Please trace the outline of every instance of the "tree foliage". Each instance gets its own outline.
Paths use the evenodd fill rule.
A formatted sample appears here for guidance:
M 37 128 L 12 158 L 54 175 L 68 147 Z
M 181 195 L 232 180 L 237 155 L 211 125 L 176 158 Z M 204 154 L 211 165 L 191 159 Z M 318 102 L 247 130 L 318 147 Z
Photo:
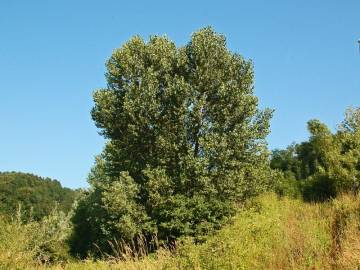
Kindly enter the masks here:
M 0 213 L 9 216 L 13 216 L 20 206 L 24 219 L 32 219 L 39 220 L 48 215 L 56 208 L 66 213 L 70 210 L 74 201 L 76 194 L 76 192 L 68 188 L 63 188 L 57 180 L 52 180 L 49 178 L 42 178 L 32 174 L 15 172 L 0 172 Z
M 43 263 L 43 267 L 48 266 L 53 263 L 63 263 L 70 259 L 67 241 L 71 231 L 70 214 L 65 214 L 54 207 L 50 214 L 38 221 L 33 220 L 23 223 L 23 214 L 20 210 L 11 217 L 0 215 L 0 269 L 39 269 Z
M 322 200 L 335 196 L 338 192 L 358 191 L 360 187 L 360 108 L 348 108 L 345 113 L 345 118 L 340 124 L 336 132 L 332 133 L 326 125 L 317 120 L 312 120 L 308 122 L 308 129 L 310 133 L 310 137 L 308 141 L 294 145 L 285 150 L 277 150 L 273 151 L 271 163 L 272 168 L 282 170 L 286 176 L 295 175 L 297 180 L 305 180 L 302 187 L 304 198 L 311 200 Z
M 258 109 L 258 100 L 253 91 L 253 64 L 227 49 L 225 37 L 216 33 L 210 28 L 205 28 L 193 34 L 189 43 L 179 48 L 166 37 L 152 36 L 147 42 L 137 35 L 114 52 L 107 63 L 107 88 L 95 91 L 92 116 L 101 133 L 107 140 L 105 147 L 89 177 L 90 190 L 80 201 L 74 219 L 73 252 L 83 254 L 94 249 L 95 245 L 106 251 L 106 242 L 115 239 L 130 241 L 140 234 L 147 236 L 157 234 L 159 239 L 171 241 L 183 235 L 202 235 L 218 227 L 233 213 L 235 204 L 267 188 L 270 184 L 268 160 L 265 138 L 269 131 L 269 120 L 273 111 L 267 109 L 262 111 Z M 88 238 L 85 231 L 95 232 Z M 86 239 L 79 243 L 80 235 Z

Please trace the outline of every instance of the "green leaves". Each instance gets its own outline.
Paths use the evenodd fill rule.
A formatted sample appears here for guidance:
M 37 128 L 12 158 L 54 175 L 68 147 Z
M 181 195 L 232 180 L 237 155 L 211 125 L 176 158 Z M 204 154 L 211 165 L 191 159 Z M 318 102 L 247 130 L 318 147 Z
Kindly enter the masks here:
M 290 147 L 286 150 L 278 151 L 273 152 L 271 164 L 273 168 L 278 168 L 285 172 L 287 175 L 292 174 L 299 180 L 305 180 L 302 189 L 304 198 L 310 200 L 324 200 L 330 197 L 334 197 L 337 193 L 353 191 L 358 191 L 360 187 L 360 130 L 357 128 L 360 126 L 359 109 L 350 108 L 345 111 L 345 118 L 340 124 L 336 133 L 332 133 L 326 125 L 317 120 L 310 120 L 308 123 L 308 129 L 310 133 L 309 141 Z
M 108 88 L 95 91 L 92 116 L 97 126 L 108 141 L 89 178 L 92 189 L 87 199 L 96 199 L 101 211 L 87 214 L 94 215 L 101 214 L 107 229 L 106 237 L 116 237 L 127 241 L 140 232 L 147 235 L 157 231 L 161 240 L 208 232 L 217 227 L 231 214 L 235 202 L 256 194 L 269 186 L 269 171 L 265 138 L 269 131 L 269 120 L 272 114 L 271 110 L 259 111 L 257 98 L 253 94 L 253 68 L 252 63 L 229 51 L 226 46 L 226 39 L 208 27 L 194 33 L 189 43 L 179 48 L 166 37 L 153 36 L 146 42 L 140 37 L 134 37 L 114 52 L 107 63 L 107 74 Z M 94 221 L 94 230 L 105 225 Z
M 64 212 L 69 212 L 77 194 L 77 192 L 68 188 L 63 188 L 57 180 L 52 180 L 48 178 L 42 178 L 28 173 L 12 172 L 0 172 L 0 213 L 9 216 L 13 215 L 17 210 L 20 207 L 23 212 L 23 221 L 39 220 L 50 214 L 55 207 Z
M 102 187 L 103 189 L 101 200 L 102 200 L 103 206 L 106 212 L 111 214 L 108 224 L 115 227 L 117 229 L 117 233 L 124 239 L 128 241 L 134 239 L 136 236 L 141 234 L 145 226 L 144 225 L 148 220 L 144 207 L 140 204 L 137 203 L 139 188 L 132 178 L 126 172 L 122 172 L 118 178 L 110 184 Z

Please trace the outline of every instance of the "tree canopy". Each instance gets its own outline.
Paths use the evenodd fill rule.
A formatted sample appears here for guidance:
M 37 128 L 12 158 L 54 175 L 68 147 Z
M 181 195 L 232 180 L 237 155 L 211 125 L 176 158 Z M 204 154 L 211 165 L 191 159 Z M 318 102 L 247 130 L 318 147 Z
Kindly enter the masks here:
M 61 186 L 60 182 L 47 178 L 42 178 L 33 174 L 16 172 L 0 172 L 0 213 L 11 217 L 20 208 L 24 218 L 38 220 L 50 214 L 56 207 L 60 210 L 66 213 L 70 210 L 74 201 L 76 195 L 76 191 Z
M 272 168 L 281 170 L 285 173 L 286 177 L 293 176 L 298 180 L 305 180 L 303 193 L 305 198 L 314 199 L 324 199 L 335 196 L 338 192 L 358 191 L 360 186 L 360 108 L 350 108 L 346 110 L 344 119 L 339 125 L 335 133 L 331 132 L 329 128 L 318 120 L 311 120 L 307 123 L 310 134 L 309 140 L 301 143 L 293 145 L 285 150 L 277 150 L 273 151 L 271 163 Z
M 92 116 L 101 134 L 108 140 L 89 177 L 90 190 L 79 203 L 78 210 L 74 217 L 73 253 L 82 254 L 94 250 L 95 245 L 107 251 L 108 241 L 116 239 L 131 241 L 139 234 L 147 236 L 156 234 L 160 240 L 171 241 L 183 235 L 201 236 L 223 224 L 232 214 L 237 203 L 267 188 L 270 184 L 268 154 L 265 138 L 269 132 L 269 123 L 272 113 L 269 109 L 262 110 L 258 109 L 258 100 L 254 93 L 254 75 L 252 62 L 227 49 L 225 37 L 206 27 L 194 33 L 187 45 L 178 47 L 166 37 L 152 36 L 147 42 L 138 36 L 131 39 L 113 53 L 107 63 L 107 88 L 95 91 Z

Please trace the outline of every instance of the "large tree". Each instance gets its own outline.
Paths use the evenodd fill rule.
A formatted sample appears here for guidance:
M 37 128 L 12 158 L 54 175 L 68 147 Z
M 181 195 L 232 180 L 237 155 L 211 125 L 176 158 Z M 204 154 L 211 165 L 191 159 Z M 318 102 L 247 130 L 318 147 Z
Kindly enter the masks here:
M 92 249 L 93 243 L 106 250 L 107 241 L 114 239 L 130 241 L 139 234 L 156 234 L 160 240 L 171 240 L 183 235 L 202 235 L 219 226 L 232 214 L 236 203 L 258 193 L 269 185 L 268 160 L 265 138 L 269 131 L 269 122 L 272 112 L 268 109 L 261 111 L 258 107 L 258 100 L 254 93 L 254 76 L 252 63 L 227 49 L 225 37 L 216 33 L 210 28 L 204 28 L 192 35 L 191 40 L 186 46 L 178 47 L 166 37 L 152 36 L 147 42 L 136 36 L 114 52 L 107 63 L 107 88 L 95 91 L 94 96 L 95 105 L 92 111 L 92 117 L 107 142 L 102 154 L 98 157 L 89 179 L 91 186 L 89 193 L 79 203 L 78 210 L 74 218 L 75 232 L 73 238 L 73 252 L 82 254 Z M 91 237 L 86 237 L 86 231 L 92 231 Z

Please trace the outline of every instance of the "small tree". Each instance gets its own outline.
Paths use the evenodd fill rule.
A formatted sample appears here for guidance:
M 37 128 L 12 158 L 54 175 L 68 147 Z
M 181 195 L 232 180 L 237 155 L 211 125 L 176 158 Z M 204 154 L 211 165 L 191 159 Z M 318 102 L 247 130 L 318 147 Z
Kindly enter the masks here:
M 106 252 L 107 242 L 116 239 L 130 241 L 140 234 L 147 236 L 157 234 L 159 239 L 170 241 L 184 235 L 200 236 L 220 226 L 234 211 L 235 204 L 265 189 L 269 184 L 268 156 L 265 139 L 269 131 L 269 120 L 272 114 L 271 110 L 259 111 L 257 98 L 253 94 L 253 67 L 251 62 L 243 59 L 240 55 L 231 53 L 226 47 L 225 37 L 216 33 L 210 28 L 205 28 L 193 34 L 191 40 L 186 46 L 177 48 L 175 44 L 166 37 L 152 36 L 148 42 L 139 37 L 134 37 L 119 49 L 115 50 L 107 64 L 108 88 L 95 91 L 94 96 L 95 106 L 92 111 L 92 117 L 107 141 L 104 151 L 98 158 L 89 180 L 91 187 L 89 194 L 80 201 L 78 211 L 74 218 L 75 227 L 74 240 L 78 234 L 87 237 L 83 230 L 92 231 L 92 236 L 82 240 L 86 244 L 80 247 L 73 240 L 73 252 L 81 254 L 95 249 L 94 244 Z

